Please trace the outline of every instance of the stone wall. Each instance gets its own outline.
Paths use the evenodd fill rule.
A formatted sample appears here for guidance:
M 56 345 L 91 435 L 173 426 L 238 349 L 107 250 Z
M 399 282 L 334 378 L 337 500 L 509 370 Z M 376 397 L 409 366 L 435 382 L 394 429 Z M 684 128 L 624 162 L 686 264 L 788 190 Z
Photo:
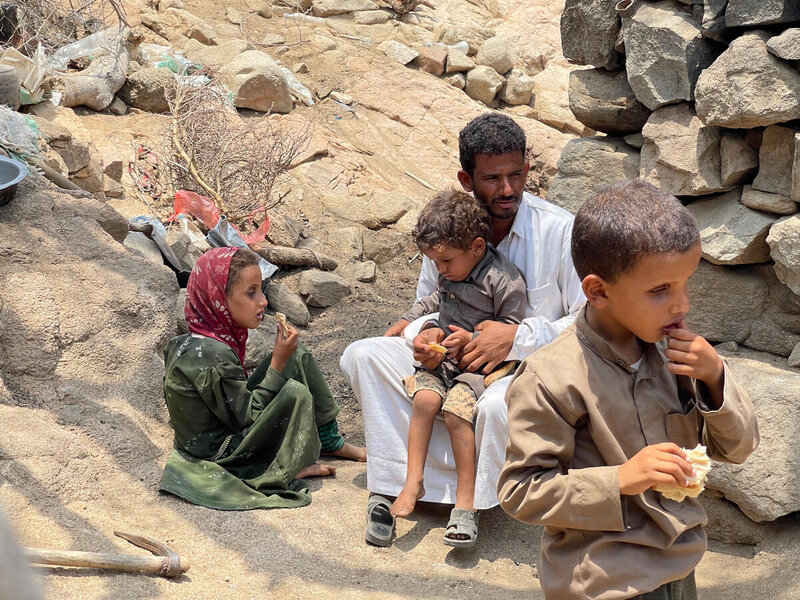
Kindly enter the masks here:
M 696 218 L 701 232 L 704 259 L 690 283 L 693 304 L 688 324 L 713 342 L 723 344 L 736 357 L 736 345 L 746 346 L 747 360 L 731 359 L 734 371 L 751 392 L 760 418 L 762 446 L 743 467 L 719 468 L 712 484 L 755 521 L 770 521 L 800 509 L 798 501 L 784 502 L 784 496 L 800 494 L 797 444 L 787 444 L 782 420 L 773 417 L 776 404 L 795 412 L 799 404 L 792 388 L 800 361 L 800 73 L 800 6 L 795 0 L 626 0 L 616 3 L 590 0 L 567 0 L 561 23 L 563 53 L 571 62 L 593 68 L 571 72 L 569 84 L 570 107 L 576 118 L 599 135 L 570 141 L 563 150 L 547 199 L 574 212 L 594 192 L 607 183 L 639 177 L 680 198 Z M 763 385 L 777 377 L 788 385 Z

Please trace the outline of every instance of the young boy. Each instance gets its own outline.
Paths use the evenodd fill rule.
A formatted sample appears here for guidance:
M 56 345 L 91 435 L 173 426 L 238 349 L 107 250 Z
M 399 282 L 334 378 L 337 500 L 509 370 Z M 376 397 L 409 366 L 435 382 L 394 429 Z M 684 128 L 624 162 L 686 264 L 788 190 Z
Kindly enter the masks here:
M 422 211 L 412 236 L 422 252 L 434 262 L 439 273 L 437 291 L 419 301 L 402 317 L 409 321 L 439 311 L 438 319 L 425 323 L 414 344 L 430 349 L 417 355 L 422 367 L 404 381 L 407 391 L 413 398 L 412 416 L 409 428 L 407 477 L 404 486 L 390 510 L 393 516 L 407 516 L 424 493 L 423 480 L 424 468 L 434 420 L 441 411 L 451 439 L 457 475 L 456 501 L 444 537 L 444 543 L 451 546 L 469 547 L 475 544 L 477 537 L 477 512 L 473 508 L 476 458 L 473 425 L 473 408 L 485 386 L 512 371 L 516 363 L 506 363 L 489 375 L 462 372 L 458 365 L 465 345 L 472 340 L 476 325 L 487 320 L 519 324 L 524 317 L 527 300 L 525 281 L 518 269 L 487 242 L 491 227 L 488 213 L 480 202 L 466 193 L 453 190 L 439 193 Z
M 571 254 L 588 302 L 571 327 L 523 362 L 508 390 L 509 432 L 506 460 L 498 485 L 500 503 L 507 513 L 524 522 L 546 525 L 542 543 L 541 584 L 547 599 L 594 599 L 649 598 L 690 600 L 696 598 L 694 571 L 706 548 L 705 513 L 695 497 L 676 502 L 651 489 L 659 483 L 687 486 L 694 471 L 682 449 L 704 443 L 713 459 L 740 463 L 757 447 L 759 435 L 751 401 L 713 347 L 703 338 L 687 329 L 684 321 L 689 309 L 687 282 L 699 263 L 701 252 L 699 233 L 692 217 L 679 201 L 641 180 L 607 186 L 583 205 L 575 218 Z

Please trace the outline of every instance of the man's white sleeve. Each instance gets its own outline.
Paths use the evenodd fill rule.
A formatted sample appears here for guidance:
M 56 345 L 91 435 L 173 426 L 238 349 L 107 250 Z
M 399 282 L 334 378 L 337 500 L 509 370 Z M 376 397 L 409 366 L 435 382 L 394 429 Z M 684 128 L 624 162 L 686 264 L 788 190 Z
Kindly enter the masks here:
M 438 272 L 433 262 L 423 255 L 422 264 L 416 292 L 416 302 L 425 297 L 430 295 L 437 289 L 438 281 Z
M 560 298 L 552 300 L 558 300 L 561 306 L 561 317 L 551 321 L 545 316 L 534 316 L 524 319 L 518 328 L 511 351 L 506 360 L 522 360 L 539 348 L 549 343 L 573 322 L 575 317 L 586 300 L 581 287 L 581 281 L 575 271 L 571 256 L 570 237 L 568 235 L 562 245 L 558 282 L 558 290 L 553 289 L 553 294 L 560 294 Z

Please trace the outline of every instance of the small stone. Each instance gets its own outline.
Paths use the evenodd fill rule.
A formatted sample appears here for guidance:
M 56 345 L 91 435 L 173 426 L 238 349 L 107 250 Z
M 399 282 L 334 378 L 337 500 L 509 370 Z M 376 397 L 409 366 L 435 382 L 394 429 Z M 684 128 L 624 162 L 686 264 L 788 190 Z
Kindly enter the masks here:
M 175 75 L 170 69 L 166 68 L 143 67 L 128 77 L 120 92 L 120 96 L 125 103 L 141 110 L 156 113 L 164 113 L 170 110 L 167 96 L 173 93 L 175 85 Z
M 495 36 L 486 40 L 481 46 L 477 54 L 476 59 L 477 65 L 484 65 L 490 67 L 495 70 L 498 74 L 503 75 L 513 68 L 516 60 L 516 54 L 513 44 L 508 40 L 499 36 Z
M 341 271 L 344 276 L 365 283 L 371 283 L 375 281 L 377 274 L 377 268 L 375 262 L 371 261 L 367 261 L 365 262 L 355 262 L 346 264 L 342 266 Z
M 387 45 L 383 49 L 383 50 L 387 57 L 403 65 L 407 65 L 418 57 L 419 53 L 399 42 L 392 40 L 385 44 Z
M 753 209 L 780 215 L 790 215 L 798 212 L 798 205 L 790 197 L 761 191 L 755 189 L 749 185 L 745 185 L 742 192 L 741 201 L 743 205 Z
M 506 82 L 500 93 L 500 99 L 504 102 L 511 105 L 524 105 L 530 102 L 534 85 L 534 78 L 527 75 L 520 69 L 512 69 L 506 78 Z
M 800 133 L 795 135 L 794 146 L 794 159 L 792 167 L 792 187 L 791 196 L 794 201 L 800 202 Z
M 252 50 L 239 55 L 221 69 L 220 74 L 233 95 L 234 105 L 241 108 L 249 108 L 256 111 L 278 113 L 289 113 L 293 107 L 293 102 L 286 77 L 280 68 L 270 56 L 263 52 Z
M 390 12 L 382 10 L 369 10 L 365 11 L 356 12 L 354 16 L 355 23 L 363 25 L 370 25 L 386 23 L 392 19 L 392 16 Z
M 116 96 L 109 107 L 109 111 L 113 114 L 120 116 L 127 114 L 128 111 L 128 107 L 123 100 Z
M 243 17 L 241 13 L 229 5 L 226 10 L 225 16 L 227 20 L 231 23 L 235 25 L 241 25 L 243 21 Z
M 641 149 L 644 144 L 644 138 L 640 132 L 636 132 L 622 137 L 625 143 L 634 148 Z
M 342 228 L 336 228 L 331 230 L 328 237 L 328 242 L 335 250 L 335 255 L 343 255 L 360 261 L 363 251 L 363 240 L 362 233 L 363 229 L 360 227 L 344 227 Z
M 262 40 L 262 44 L 269 46 L 286 43 L 286 37 L 283 33 L 279 32 L 267 32 Z M 236 54 L 243 52 L 247 49 L 244 49 Z
M 448 84 L 461 90 L 465 89 L 466 81 L 466 77 L 464 73 L 453 73 L 453 74 L 445 76 L 444 79 Z
M 466 72 L 475 67 L 474 61 L 465 53 L 458 50 L 450 49 L 448 52 L 446 68 L 446 73 Z
M 340 92 L 334 91 L 329 95 L 332 99 L 347 105 L 351 105 L 355 100 L 350 96 Z
M 408 247 L 410 242 L 407 236 L 397 231 L 381 230 L 364 235 L 363 248 L 363 255 L 365 259 L 371 260 L 380 265 L 385 263 L 404 253 Z
M 298 285 L 298 290 L 301 295 L 306 296 L 306 305 L 318 307 L 327 307 L 333 305 L 346 296 L 351 294 L 351 288 L 349 283 L 340 276 L 333 273 L 316 270 L 307 270 L 301 276 Z
M 800 61 L 800 28 L 791 28 L 786 30 L 779 35 L 771 37 L 766 44 L 767 50 L 772 54 L 785 60 L 794 61 Z
M 724 131 L 720 144 L 721 166 L 721 185 L 726 187 L 739 184 L 747 179 L 757 171 L 759 163 L 758 150 L 749 143 L 745 134 L 738 132 Z
M 800 367 L 800 342 L 794 348 L 788 359 L 789 366 L 795 368 Z
M 300 63 L 294 68 L 295 73 L 300 74 L 305 74 L 309 73 L 309 68 L 307 64 L 305 63 Z
M 427 46 L 422 46 L 419 51 L 416 63 L 420 70 L 430 73 L 436 76 L 440 76 L 444 73 L 448 52 L 447 47 Z
M 310 315 L 307 306 L 300 296 L 284 285 L 279 283 L 270 281 L 265 284 L 265 293 L 267 297 L 268 305 L 271 310 L 284 313 L 289 321 L 298 326 L 307 326 L 310 320 Z
M 495 69 L 489 66 L 481 65 L 467 72 L 465 88 L 464 89 L 468 96 L 490 106 L 506 81 L 503 76 L 497 73 Z
M 775 262 L 774 270 L 779 280 L 790 288 L 796 295 L 800 295 L 800 216 L 792 215 L 779 220 L 772 226 L 766 239 L 770 249 L 770 256 Z
M 787 196 L 792 196 L 792 174 L 794 159 L 794 151 L 796 130 L 791 128 L 777 125 L 771 125 L 764 130 L 761 146 L 759 150 L 759 172 L 753 183 L 753 187 L 759 190 Z
M 371 229 L 376 229 L 379 227 L 395 223 L 407 213 L 409 208 L 413 203 L 410 198 L 402 194 L 392 193 L 377 194 L 367 202 L 367 208 L 370 217 L 370 221 L 375 221 L 375 223 L 365 221 L 363 224 Z
M 377 5 L 370 0 L 313 0 L 312 11 L 313 15 L 319 17 L 325 17 L 361 11 L 371 11 L 376 9 Z
M 279 212 L 275 212 L 270 215 L 270 226 L 266 237 L 273 245 L 294 248 L 299 240 L 303 228 L 301 223 Z

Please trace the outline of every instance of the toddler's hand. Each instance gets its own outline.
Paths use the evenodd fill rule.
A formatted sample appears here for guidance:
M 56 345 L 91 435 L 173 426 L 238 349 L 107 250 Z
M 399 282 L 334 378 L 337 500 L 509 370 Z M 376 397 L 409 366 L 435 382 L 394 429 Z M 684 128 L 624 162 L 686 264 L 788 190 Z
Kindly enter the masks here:
M 455 325 L 450 325 L 449 328 L 452 333 L 446 337 L 442 343 L 448 350 L 447 356 L 459 361 L 463 353 L 463 349 L 473 338 L 473 333 Z
M 720 394 L 722 390 L 723 363 L 716 351 L 703 337 L 687 329 L 683 322 L 680 327 L 669 332 L 668 349 L 664 352 L 669 361 L 666 368 L 673 374 L 688 376 L 704 382 L 711 389 L 719 388 Z
M 287 325 L 286 337 L 284 339 L 284 333 L 280 324 L 278 324 L 278 329 L 270 366 L 278 372 L 283 372 L 287 361 L 296 350 L 298 343 L 298 333 L 296 329 L 289 325 Z
M 668 442 L 647 446 L 626 462 L 619 466 L 619 487 L 621 495 L 635 495 L 641 493 L 659 483 L 676 484 L 680 486 L 688 486 L 689 478 L 695 474 L 694 469 L 687 459 L 685 454 L 676 444 Z
M 425 369 L 433 370 L 441 363 L 444 358 L 444 354 L 431 350 L 428 345 L 431 343 L 441 343 L 445 336 L 444 331 L 439 328 L 431 328 L 422 330 L 414 339 L 413 344 L 413 353 L 414 359 L 420 362 Z

